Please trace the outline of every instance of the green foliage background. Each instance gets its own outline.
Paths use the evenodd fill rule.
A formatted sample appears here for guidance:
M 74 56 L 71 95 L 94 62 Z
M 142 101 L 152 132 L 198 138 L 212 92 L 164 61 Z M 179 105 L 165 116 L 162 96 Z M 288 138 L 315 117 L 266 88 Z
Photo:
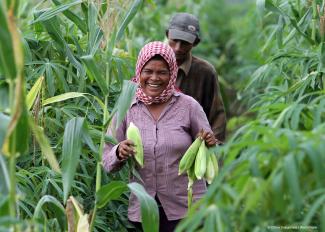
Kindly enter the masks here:
M 130 227 L 126 216 L 128 193 L 127 188 L 128 167 L 117 173 L 111 174 L 103 173 L 101 165 L 102 148 L 104 141 L 115 143 L 114 138 L 104 136 L 107 126 L 115 112 L 120 118 L 127 109 L 133 87 L 124 83 L 134 75 L 134 66 L 138 51 L 146 42 L 165 39 L 165 29 L 172 14 L 177 11 L 186 11 L 196 15 L 200 18 L 202 42 L 192 52 L 210 61 L 217 69 L 228 116 L 228 137 L 225 145 L 216 149 L 223 164 L 219 175 L 215 180 L 202 200 L 196 203 L 186 219 L 181 222 L 176 231 L 281 231 L 283 226 L 325 231 L 325 169 L 324 124 L 325 110 L 324 87 L 324 40 L 325 24 L 324 1 L 279 0 L 233 1 L 216 0 L 176 1 L 3 1 L 1 2 L 0 33 L 1 42 L 17 38 L 4 26 L 8 23 L 2 18 L 7 7 L 14 10 L 25 60 L 22 68 L 11 46 L 0 45 L 0 145 L 2 149 L 0 159 L 0 231 L 6 231 L 11 228 L 17 231 L 33 230 L 65 231 L 69 228 L 65 209 L 70 196 L 74 196 L 86 214 L 95 215 L 89 222 L 94 231 L 126 231 L 126 227 Z M 19 115 L 16 127 L 9 134 L 15 115 Z M 112 195 L 105 194 L 108 184 Z

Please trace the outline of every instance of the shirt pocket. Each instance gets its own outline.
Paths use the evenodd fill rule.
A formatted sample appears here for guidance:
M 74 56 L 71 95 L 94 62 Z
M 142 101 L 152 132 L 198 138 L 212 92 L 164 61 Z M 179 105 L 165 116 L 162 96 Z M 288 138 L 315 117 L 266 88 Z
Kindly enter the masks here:
M 187 196 L 187 192 L 188 180 L 187 174 L 183 174 L 178 176 L 178 172 L 177 175 L 176 173 L 177 177 L 172 181 L 173 185 L 172 192 L 174 192 L 176 196 L 186 197 Z

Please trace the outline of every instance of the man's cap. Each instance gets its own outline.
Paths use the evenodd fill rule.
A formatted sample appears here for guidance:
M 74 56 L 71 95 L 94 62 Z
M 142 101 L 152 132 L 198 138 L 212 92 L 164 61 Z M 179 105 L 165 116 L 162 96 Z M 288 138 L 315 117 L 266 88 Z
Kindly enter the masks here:
M 200 39 L 199 32 L 200 31 L 199 22 L 197 18 L 193 15 L 188 13 L 176 13 L 171 19 L 167 31 L 168 29 L 168 38 L 173 39 L 183 40 L 193 44 L 194 43 L 196 39 Z

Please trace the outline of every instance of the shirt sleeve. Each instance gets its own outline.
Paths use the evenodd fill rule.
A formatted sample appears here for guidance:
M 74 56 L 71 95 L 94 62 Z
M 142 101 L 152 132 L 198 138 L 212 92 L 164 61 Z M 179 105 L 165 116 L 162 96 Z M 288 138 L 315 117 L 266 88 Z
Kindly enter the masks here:
M 125 163 L 125 161 L 122 161 L 118 159 L 117 154 L 117 149 L 119 145 L 120 144 L 114 145 L 110 143 L 105 143 L 103 151 L 103 165 L 104 169 L 108 172 L 114 172 L 120 170 L 121 168 Z M 125 130 L 126 132 L 125 120 L 123 120 L 123 121 L 116 131 L 115 132 L 116 124 L 116 118 L 113 118 L 112 122 L 108 128 L 107 133 L 108 136 L 112 136 L 116 138 L 119 142 L 125 140 Z
M 213 132 L 209 124 L 209 122 L 205 113 L 202 107 L 198 102 L 193 99 L 190 105 L 191 105 L 190 114 L 190 121 L 192 137 L 195 138 L 202 128 L 204 131 Z

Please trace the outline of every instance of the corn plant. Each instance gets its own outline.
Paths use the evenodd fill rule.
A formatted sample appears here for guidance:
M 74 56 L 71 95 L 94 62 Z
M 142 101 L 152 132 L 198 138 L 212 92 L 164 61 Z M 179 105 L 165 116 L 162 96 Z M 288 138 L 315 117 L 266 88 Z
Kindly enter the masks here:
M 188 216 L 178 227 L 176 231 L 264 231 L 273 230 L 280 231 L 286 228 L 324 231 L 325 206 L 324 177 L 325 159 L 324 152 L 324 86 L 323 82 L 324 70 L 324 30 L 323 26 L 324 8 L 324 1 L 267 1 L 256 1 L 258 20 L 254 23 L 262 26 L 256 32 L 255 37 L 263 40 L 264 44 L 258 48 L 265 58 L 265 62 L 251 76 L 244 90 L 246 99 L 250 107 L 249 114 L 256 115 L 256 119 L 247 120 L 243 126 L 235 132 L 224 146 L 217 149 L 220 158 L 224 160 L 224 164 L 219 175 L 209 188 L 207 195 L 190 210 Z
M 127 81 L 131 76 L 133 57 L 127 52 L 127 48 L 121 39 L 128 24 L 140 8 L 142 1 L 105 2 L 85 1 L 62 2 L 57 0 L 51 2 L 9 1 L 1 1 L 0 8 L 1 31 L 0 36 L 0 94 L 5 97 L 1 99 L 1 110 L 0 145 L 2 149 L 0 162 L 1 180 L 0 229 L 11 229 L 18 231 L 29 229 L 57 231 L 75 230 L 79 231 L 118 230 L 125 230 L 125 224 L 129 226 L 126 216 L 128 189 L 135 193 L 142 205 L 143 225 L 145 231 L 157 231 L 157 204 L 141 187 L 135 184 L 126 185 L 127 175 L 126 170 L 116 175 L 108 175 L 102 172 L 101 163 L 104 142 L 116 143 L 115 139 L 104 134 L 114 114 L 120 122 L 125 115 L 137 86 Z M 123 180 L 123 187 L 114 180 Z M 118 199 L 121 203 L 111 202 Z M 113 191 L 114 197 L 109 196 Z

